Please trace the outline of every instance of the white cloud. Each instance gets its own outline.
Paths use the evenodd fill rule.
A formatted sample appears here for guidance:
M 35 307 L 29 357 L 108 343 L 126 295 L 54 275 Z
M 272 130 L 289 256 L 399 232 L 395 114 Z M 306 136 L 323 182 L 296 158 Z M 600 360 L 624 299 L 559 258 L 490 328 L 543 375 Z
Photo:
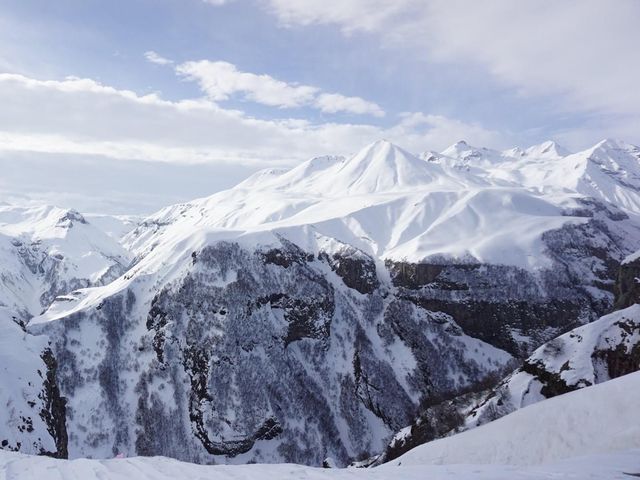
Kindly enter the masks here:
M 144 57 L 151 63 L 152 63 L 164 66 L 173 64 L 174 62 L 171 60 L 164 57 L 163 57 L 154 51 L 148 51 L 144 53 Z
M 342 112 L 380 117 L 385 115 L 383 109 L 377 104 L 358 97 L 350 97 L 335 93 L 321 93 L 320 89 L 316 87 L 285 82 L 264 74 L 258 74 L 240 71 L 235 65 L 227 62 L 202 60 L 183 63 L 176 67 L 176 72 L 189 80 L 197 82 L 208 98 L 214 101 L 222 101 L 227 100 L 235 94 L 242 94 L 245 99 L 269 106 L 284 108 L 290 108 L 308 106 L 317 108 L 326 113 L 335 113 Z
M 265 105 L 281 107 L 298 107 L 310 103 L 318 91 L 315 87 L 285 83 L 268 75 L 260 75 L 240 71 L 231 63 L 220 61 L 215 62 L 203 60 L 187 62 L 177 66 L 176 71 L 187 79 L 196 81 L 209 98 L 215 101 L 227 100 L 232 94 L 241 93 L 248 99 Z
M 368 101 L 358 97 L 349 97 L 338 94 L 332 94 L 324 93 L 317 97 L 314 105 L 322 111 L 328 113 L 346 112 L 358 114 L 368 114 L 377 117 L 383 117 L 385 113 L 380 106 L 373 102 Z
M 640 30 L 636 24 L 640 14 L 640 3 L 636 0 L 618 0 L 614 2 L 603 0 L 539 0 L 524 2 L 509 0 L 491 0 L 484 2 L 461 0 L 323 0 L 266 0 L 270 9 L 284 25 L 336 24 L 347 34 L 357 30 L 378 35 L 388 46 L 414 50 L 417 54 L 437 62 L 468 62 L 481 65 L 499 81 L 527 96 L 555 96 L 558 110 L 572 112 L 599 112 L 612 115 L 630 115 L 640 118 L 640 90 L 636 86 L 640 73 L 640 62 L 635 61 L 640 43 Z
M 15 74 L 0 74 L 0 151 L 28 151 L 46 153 L 99 155 L 119 159 L 133 159 L 179 163 L 220 162 L 249 165 L 290 165 L 309 157 L 325 153 L 348 154 L 379 138 L 387 138 L 413 151 L 440 149 L 461 138 L 477 143 L 491 146 L 500 141 L 498 136 L 477 126 L 441 117 L 418 114 L 405 115 L 397 125 L 387 128 L 364 124 L 314 123 L 298 119 L 270 120 L 256 119 L 234 110 L 225 109 L 208 100 L 185 100 L 176 102 L 165 100 L 155 94 L 142 96 L 127 90 L 119 90 L 88 79 L 70 78 L 58 81 L 42 81 Z

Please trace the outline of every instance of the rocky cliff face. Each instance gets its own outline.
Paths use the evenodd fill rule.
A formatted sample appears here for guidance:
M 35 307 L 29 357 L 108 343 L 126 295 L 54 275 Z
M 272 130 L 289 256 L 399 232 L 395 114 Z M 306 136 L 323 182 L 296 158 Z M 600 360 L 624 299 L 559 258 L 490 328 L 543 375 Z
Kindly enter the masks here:
M 432 401 L 421 406 L 419 415 L 409 426 L 399 431 L 392 439 L 380 455 L 371 459 L 371 465 L 378 465 L 395 459 L 418 445 L 487 423 L 533 403 L 622 376 L 640 370 L 640 307 L 637 303 L 638 285 L 636 276 L 640 275 L 640 264 L 633 253 L 620 264 L 615 285 L 605 289 L 615 292 L 615 309 L 623 309 L 544 343 L 513 372 L 500 381 L 497 376 L 491 376 L 469 388 L 449 394 L 446 398 L 433 397 Z M 444 269 L 435 269 L 431 266 L 415 266 L 409 272 L 412 279 L 422 276 L 424 283 L 432 283 Z M 607 259 L 607 255 L 597 255 L 606 267 L 600 271 L 605 274 L 596 281 L 600 285 L 610 285 L 611 270 L 614 262 Z M 593 253 L 593 247 L 586 247 L 587 251 Z M 558 238 L 558 232 L 553 232 L 554 237 Z M 564 315 L 562 309 L 557 314 Z M 424 269 L 422 273 L 414 270 Z
M 535 272 L 513 266 L 484 264 L 471 261 L 464 263 L 440 262 L 414 263 L 391 261 L 386 262 L 399 296 L 427 310 L 444 312 L 452 316 L 465 333 L 481 339 L 518 357 L 524 358 L 537 346 L 574 327 L 594 320 L 611 310 L 614 302 L 614 285 L 620 263 L 628 249 L 618 226 L 626 220 L 626 216 L 616 214 L 596 201 L 585 203 L 583 214 L 591 220 L 579 225 L 569 225 L 545 233 L 542 239 L 553 265 L 549 268 Z
M 185 276 L 159 290 L 147 304 L 136 282 L 120 294 L 107 298 L 97 307 L 44 326 L 59 360 L 59 386 L 67 400 L 69 455 L 107 457 L 119 453 L 168 456 L 205 463 L 215 462 L 282 461 L 319 465 L 329 456 L 341 465 L 381 450 L 385 438 L 412 420 L 422 400 L 454 386 L 469 386 L 501 367 L 511 358 L 509 354 L 464 334 L 448 314 L 430 312 L 393 294 L 393 288 L 377 279 L 374 261 L 360 252 L 322 252 L 316 256 L 284 240 L 278 247 L 249 251 L 234 243 L 222 242 L 193 253 Z M 368 283 L 364 284 L 361 272 L 371 272 Z M 91 413 L 97 408 L 106 413 L 98 417 Z M 352 271 L 358 272 L 358 282 L 352 283 Z

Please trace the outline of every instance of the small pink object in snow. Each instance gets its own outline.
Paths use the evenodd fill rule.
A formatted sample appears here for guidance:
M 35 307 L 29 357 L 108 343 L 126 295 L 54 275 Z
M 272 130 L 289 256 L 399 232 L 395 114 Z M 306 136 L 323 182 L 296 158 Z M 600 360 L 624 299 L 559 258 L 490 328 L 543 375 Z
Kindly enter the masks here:
M 115 457 L 115 458 L 120 459 L 125 458 L 125 457 L 124 453 L 118 453 Z

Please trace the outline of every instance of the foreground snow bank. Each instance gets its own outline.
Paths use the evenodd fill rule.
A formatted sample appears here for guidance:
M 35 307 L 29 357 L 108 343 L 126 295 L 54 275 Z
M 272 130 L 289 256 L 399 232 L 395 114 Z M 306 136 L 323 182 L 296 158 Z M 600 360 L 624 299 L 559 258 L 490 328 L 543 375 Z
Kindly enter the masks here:
M 321 469 L 289 464 L 226 466 L 206 466 L 185 463 L 163 457 L 138 457 L 126 459 L 100 460 L 79 459 L 70 461 L 0 451 L 0 480 L 76 479 L 89 480 L 168 480 L 197 479 L 236 480 L 286 480 L 290 479 L 325 480 L 385 480 L 391 478 L 400 478 L 406 480 L 448 480 L 452 479 L 497 480 L 541 480 L 596 479 L 609 480 L 634 478 L 627 474 L 640 472 L 640 449 L 611 454 L 582 457 L 546 465 L 523 467 L 500 465 L 420 465 L 395 467 L 391 472 L 386 468 L 364 469 Z
M 388 465 L 467 464 L 490 464 L 535 465 L 583 455 L 601 454 L 634 448 L 640 450 L 640 411 L 637 407 L 637 402 L 640 397 L 640 371 L 607 382 L 563 395 L 529 406 L 481 427 L 416 447 Z M 636 460 L 640 467 L 640 454 Z

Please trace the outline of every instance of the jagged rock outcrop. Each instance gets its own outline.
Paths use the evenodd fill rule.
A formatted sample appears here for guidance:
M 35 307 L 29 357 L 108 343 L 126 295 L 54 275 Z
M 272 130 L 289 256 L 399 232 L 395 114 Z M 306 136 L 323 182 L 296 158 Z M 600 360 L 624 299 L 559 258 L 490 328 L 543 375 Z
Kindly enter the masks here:
M 56 449 L 53 453 L 43 450 L 39 453 L 59 458 L 68 458 L 68 439 L 66 427 L 66 398 L 62 397 L 57 382 L 57 362 L 50 348 L 46 348 L 42 355 L 42 359 L 47 368 L 44 374 L 43 389 L 39 397 L 43 403 L 43 407 L 40 412 L 40 416 L 47 425 L 47 430 L 51 437 L 54 441 Z
M 372 464 L 376 465 L 390 461 L 421 444 L 493 421 L 516 410 L 540 401 L 613 379 L 640 370 L 640 305 L 635 305 L 605 316 L 590 324 L 577 328 L 546 343 L 536 350 L 521 366 L 495 386 L 490 387 L 490 383 L 479 384 L 475 392 L 461 392 L 450 399 L 431 405 L 424 406 L 416 420 L 409 426 L 399 431 Z M 489 387 L 484 393 L 481 388 Z
M 630 373 L 640 370 L 640 305 L 635 305 L 605 316 L 595 322 L 573 330 L 543 345 L 530 357 L 526 359 L 522 367 L 508 377 L 470 412 L 467 421 L 467 425 L 479 425 L 535 402 L 609 380 Z

